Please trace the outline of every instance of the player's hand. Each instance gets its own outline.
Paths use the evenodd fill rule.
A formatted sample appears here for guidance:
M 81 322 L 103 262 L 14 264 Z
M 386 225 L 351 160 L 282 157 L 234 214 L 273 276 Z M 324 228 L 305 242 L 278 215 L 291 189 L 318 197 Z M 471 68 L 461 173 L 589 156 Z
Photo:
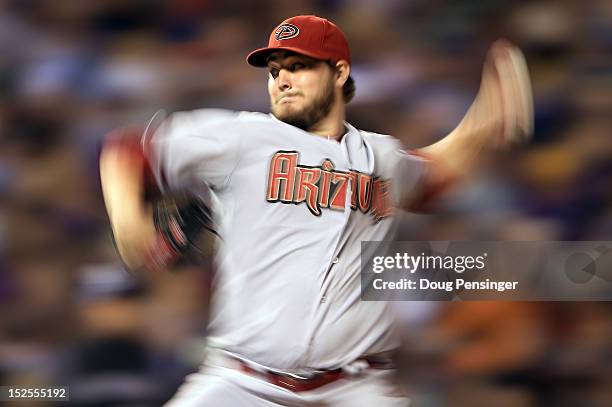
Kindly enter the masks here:
M 520 49 L 508 41 L 503 39 L 495 42 L 490 49 L 484 66 L 481 83 L 481 88 L 475 104 L 489 105 L 478 107 L 482 111 L 488 109 L 491 116 L 499 125 L 499 130 L 493 135 L 490 146 L 502 148 L 523 144 L 530 140 L 533 130 L 533 101 L 530 77 L 524 56 Z

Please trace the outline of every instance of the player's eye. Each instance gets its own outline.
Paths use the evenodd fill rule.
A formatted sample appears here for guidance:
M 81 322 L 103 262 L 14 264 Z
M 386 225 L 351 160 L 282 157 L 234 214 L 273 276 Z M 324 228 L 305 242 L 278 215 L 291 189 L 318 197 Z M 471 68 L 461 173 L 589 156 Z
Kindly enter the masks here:
M 275 68 L 271 68 L 270 67 L 269 72 L 273 79 L 276 79 L 278 77 L 279 73 L 279 69 Z
M 291 64 L 291 70 L 292 72 L 295 71 L 305 68 L 306 66 L 305 64 L 300 62 L 296 62 L 296 63 Z

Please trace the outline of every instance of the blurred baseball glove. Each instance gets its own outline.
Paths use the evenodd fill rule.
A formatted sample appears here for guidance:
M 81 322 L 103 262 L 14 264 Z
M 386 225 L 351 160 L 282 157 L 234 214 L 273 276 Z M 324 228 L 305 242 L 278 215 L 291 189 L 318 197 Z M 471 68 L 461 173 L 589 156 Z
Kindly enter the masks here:
M 218 235 L 210 208 L 201 197 L 185 193 L 162 196 L 151 203 L 153 217 L 157 238 L 154 244 L 149 248 L 146 267 L 154 270 L 165 269 L 177 264 L 200 264 L 204 258 L 209 254 L 210 240 L 211 235 Z
M 183 263 L 200 265 L 210 257 L 211 238 L 217 234 L 211 211 L 201 195 L 189 192 L 178 193 L 163 191 L 158 185 L 149 159 L 152 155 L 144 141 L 142 127 L 129 127 L 115 130 L 106 136 L 101 150 L 108 152 L 113 149 L 118 152 L 121 159 L 112 165 L 119 166 L 123 165 L 138 173 L 141 184 L 137 189 L 141 195 L 141 200 L 151 217 L 147 225 L 140 224 L 142 232 L 140 242 L 132 247 L 143 254 L 144 267 L 153 270 L 164 270 Z M 114 214 L 126 212 L 123 207 L 124 203 L 118 199 L 109 199 L 107 204 L 114 203 Z M 121 193 L 114 191 L 115 198 Z

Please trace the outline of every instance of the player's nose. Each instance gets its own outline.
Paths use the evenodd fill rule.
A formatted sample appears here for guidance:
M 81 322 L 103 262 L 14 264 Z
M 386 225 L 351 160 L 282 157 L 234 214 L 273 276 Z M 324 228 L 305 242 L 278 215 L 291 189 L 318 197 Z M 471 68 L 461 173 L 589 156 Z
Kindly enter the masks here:
M 291 72 L 285 69 L 281 69 L 279 72 L 277 79 L 277 85 L 280 91 L 281 90 L 286 90 L 291 89 Z

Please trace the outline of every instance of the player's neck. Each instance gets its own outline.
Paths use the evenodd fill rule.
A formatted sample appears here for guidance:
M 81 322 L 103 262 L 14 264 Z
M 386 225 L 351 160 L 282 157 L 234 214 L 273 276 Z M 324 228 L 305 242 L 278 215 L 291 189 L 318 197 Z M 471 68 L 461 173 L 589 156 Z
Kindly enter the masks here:
M 345 111 L 344 104 L 335 104 L 328 115 L 309 129 L 308 130 L 309 132 L 330 140 L 340 141 L 345 133 L 346 132 L 344 124 L 345 118 Z

